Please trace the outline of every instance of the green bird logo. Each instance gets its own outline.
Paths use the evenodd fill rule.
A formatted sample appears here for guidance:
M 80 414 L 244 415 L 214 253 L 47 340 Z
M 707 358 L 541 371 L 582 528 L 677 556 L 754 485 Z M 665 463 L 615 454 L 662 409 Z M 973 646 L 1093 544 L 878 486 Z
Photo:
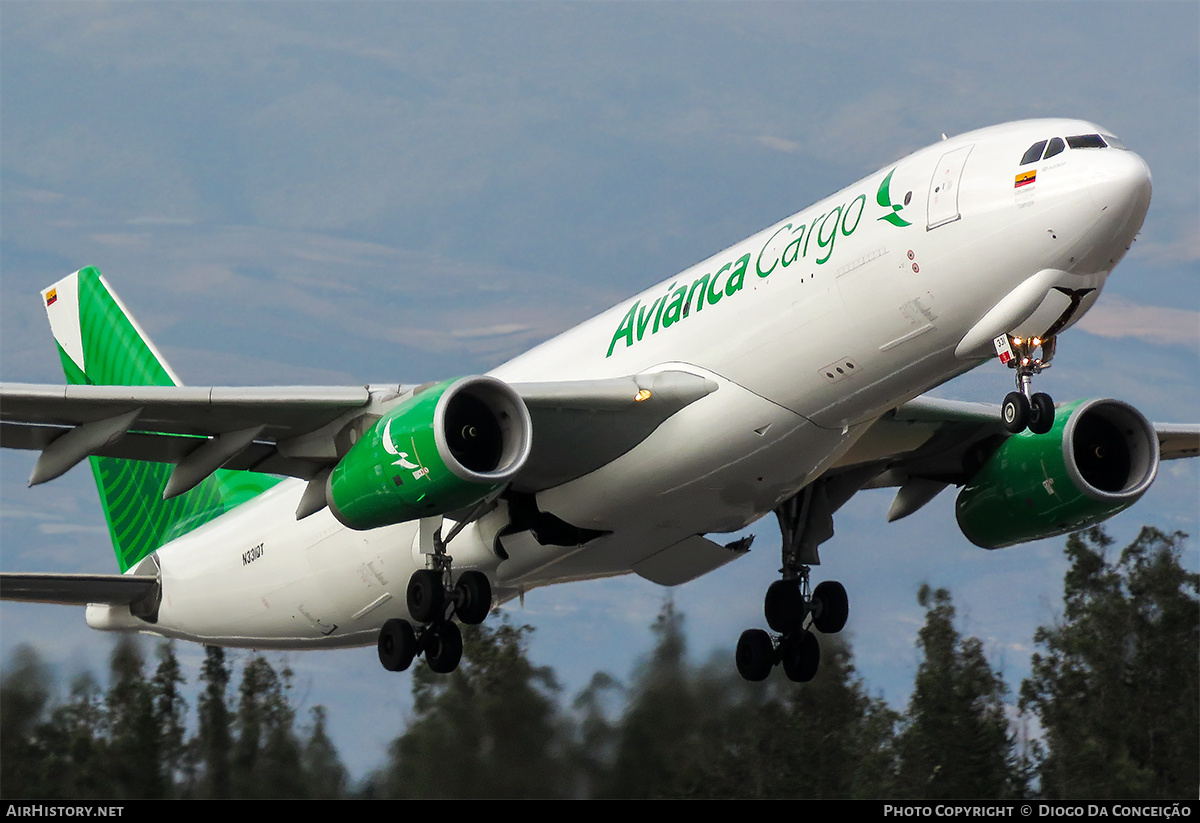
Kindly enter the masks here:
M 896 168 L 893 168 L 882 181 L 877 192 L 877 201 L 879 205 L 890 209 L 890 212 L 878 218 L 898 227 L 905 227 L 912 224 L 899 216 L 899 213 L 905 206 L 892 203 L 889 190 L 890 182 Z

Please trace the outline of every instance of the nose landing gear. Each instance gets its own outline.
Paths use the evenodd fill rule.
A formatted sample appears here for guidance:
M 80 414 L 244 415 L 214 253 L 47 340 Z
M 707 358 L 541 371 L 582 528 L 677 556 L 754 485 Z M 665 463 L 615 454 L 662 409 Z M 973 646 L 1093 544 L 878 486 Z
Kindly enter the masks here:
M 462 526 L 456 526 L 447 539 L 441 539 L 440 524 L 432 533 L 433 552 L 428 555 L 431 568 L 416 570 L 409 579 L 406 596 L 409 615 L 421 625 L 417 629 L 406 620 L 395 618 L 386 621 L 380 631 L 377 643 L 380 662 L 388 671 L 405 671 L 416 657 L 423 654 L 431 670 L 438 673 L 449 673 L 456 669 L 461 659 L 463 647 L 461 632 L 452 617 L 467 625 L 481 624 L 491 609 L 492 597 L 490 582 L 484 573 L 474 570 L 463 571 L 452 584 L 452 558 L 446 551 L 446 545 Z
M 1015 370 L 1017 390 L 1005 396 L 1002 406 L 1002 423 L 1006 431 L 1016 435 L 1027 428 L 1035 434 L 1049 433 L 1054 421 L 1054 404 L 1050 396 L 1044 393 L 1031 393 L 1032 377 L 1050 366 L 1056 346 L 1055 336 L 1025 338 L 1003 335 L 995 340 L 996 349 L 1002 363 Z M 1035 351 L 1041 348 L 1041 357 L 1035 357 Z

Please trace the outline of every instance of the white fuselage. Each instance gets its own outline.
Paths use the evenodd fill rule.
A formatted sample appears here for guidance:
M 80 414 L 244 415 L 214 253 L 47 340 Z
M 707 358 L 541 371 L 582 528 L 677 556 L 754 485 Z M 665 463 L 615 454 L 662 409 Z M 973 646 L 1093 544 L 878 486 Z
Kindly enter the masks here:
M 1149 201 L 1149 172 L 1139 156 L 1118 148 L 1071 148 L 1041 163 L 1019 166 L 1023 153 L 1038 140 L 1104 131 L 1082 121 L 1040 120 L 1003 125 L 944 140 L 897 162 L 491 371 L 505 382 L 585 380 L 669 369 L 706 375 L 720 388 L 671 416 L 636 448 L 590 474 L 536 495 L 538 507 L 577 527 L 611 532 L 580 547 L 543 546 L 518 538 L 504 541 L 505 560 L 493 550 L 493 539 L 505 522 L 504 506 L 463 530 L 448 546 L 456 567 L 486 571 L 500 600 L 539 585 L 627 573 L 647 557 L 695 534 L 736 531 L 765 514 L 830 468 L 880 414 L 984 361 L 988 347 L 960 350 L 963 338 L 1023 283 L 1037 294 L 1017 320 L 992 332 L 1043 333 L 1070 307 L 1063 290 L 1091 289 L 1066 325 L 1083 316 L 1140 227 Z M 88 621 L 98 628 L 138 628 L 198 641 L 266 648 L 310 648 L 372 644 L 384 619 L 407 616 L 404 591 L 412 571 L 425 566 L 415 522 L 367 531 L 349 531 L 324 510 L 297 522 L 294 513 L 305 484 L 289 480 L 224 516 L 162 547 L 152 558 L 161 568 L 163 597 L 157 624 L 152 627 L 108 607 L 89 607 Z M 1036 180 L 1018 185 L 1019 175 L 1033 171 Z

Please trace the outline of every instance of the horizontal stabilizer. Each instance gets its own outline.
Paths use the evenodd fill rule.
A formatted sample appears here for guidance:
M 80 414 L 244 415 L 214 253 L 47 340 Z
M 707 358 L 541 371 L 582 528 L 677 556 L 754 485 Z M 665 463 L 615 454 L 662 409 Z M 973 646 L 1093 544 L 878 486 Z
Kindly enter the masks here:
M 17 573 L 2 573 L 0 577 L 0 600 L 49 603 L 67 605 L 87 605 L 97 603 L 128 606 L 135 615 L 152 619 L 156 613 L 161 594 L 158 578 L 144 575 Z

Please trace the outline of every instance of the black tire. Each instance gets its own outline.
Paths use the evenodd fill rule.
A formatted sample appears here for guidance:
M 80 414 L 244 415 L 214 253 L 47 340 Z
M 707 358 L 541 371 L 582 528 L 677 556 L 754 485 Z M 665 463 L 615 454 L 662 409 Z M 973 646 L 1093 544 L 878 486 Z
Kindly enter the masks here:
M 409 612 L 414 621 L 424 625 L 444 616 L 444 601 L 445 595 L 441 573 L 426 569 L 415 571 L 410 579 L 407 591 L 407 604 Z
M 776 661 L 775 650 L 769 635 L 761 629 L 749 629 L 742 633 L 736 648 L 735 661 L 739 673 L 746 681 L 761 682 L 767 678 Z
M 1002 424 L 1007 431 L 1014 434 L 1024 431 L 1028 424 L 1030 416 L 1030 402 L 1021 392 L 1010 392 L 1004 399 L 1002 406 Z
M 481 572 L 472 570 L 464 572 L 460 575 L 455 587 L 456 615 L 463 624 L 476 625 L 483 622 L 490 611 L 492 603 L 491 587 L 487 576 Z
M 458 666 L 462 656 L 463 645 L 461 633 L 457 625 L 449 621 L 435 624 L 426 630 L 425 645 L 425 660 L 431 671 L 442 674 L 453 672 Z
M 840 632 L 844 627 L 848 618 L 848 597 L 843 585 L 836 581 L 824 581 L 815 588 L 812 598 L 815 604 L 819 602 L 819 607 L 814 608 L 815 615 L 812 625 L 820 632 L 826 634 L 832 634 Z
M 772 583 L 768 589 L 764 602 L 764 615 L 771 629 L 780 633 L 788 633 L 800 630 L 807 611 L 805 603 L 799 589 L 798 581 L 779 580 Z
M 820 660 L 820 646 L 815 636 L 807 630 L 786 638 L 781 648 L 781 664 L 788 679 L 794 682 L 809 682 L 814 678 L 819 668 Z
M 1036 434 L 1045 434 L 1053 427 L 1055 412 L 1054 404 L 1049 395 L 1042 393 L 1034 393 L 1030 399 L 1030 415 L 1028 423 L 1029 430 Z
M 377 646 L 380 662 L 386 670 L 398 672 L 406 670 L 411 664 L 416 654 L 417 644 L 414 631 L 409 621 L 398 619 L 388 619 L 380 630 Z

